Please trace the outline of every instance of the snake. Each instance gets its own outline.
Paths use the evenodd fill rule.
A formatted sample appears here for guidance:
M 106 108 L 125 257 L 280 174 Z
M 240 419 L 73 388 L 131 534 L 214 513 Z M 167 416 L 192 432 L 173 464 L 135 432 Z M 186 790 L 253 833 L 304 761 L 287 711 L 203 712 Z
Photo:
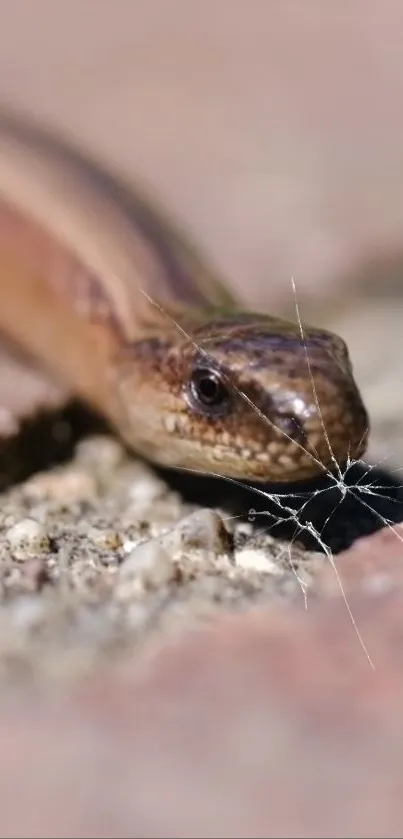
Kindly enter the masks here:
M 33 414 L 53 401 L 62 404 L 74 397 L 96 411 L 131 450 L 157 466 L 217 474 L 244 481 L 289 483 L 317 477 L 364 454 L 369 430 L 368 417 L 344 339 L 329 331 L 247 308 L 146 187 L 131 183 L 33 118 L 4 110 L 0 114 L 0 335 L 14 370 L 35 369 L 36 393 L 21 386 L 25 401 L 20 413 Z M 7 394 L 0 392 L 0 410 L 7 413 Z M 245 277 L 246 290 L 252 278 Z

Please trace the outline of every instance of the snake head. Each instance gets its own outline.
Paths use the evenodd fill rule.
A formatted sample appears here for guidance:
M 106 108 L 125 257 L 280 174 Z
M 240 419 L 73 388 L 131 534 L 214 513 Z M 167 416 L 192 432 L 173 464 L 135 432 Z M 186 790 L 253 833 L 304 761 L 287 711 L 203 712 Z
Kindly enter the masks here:
M 250 314 L 205 319 L 185 335 L 172 335 L 141 342 L 134 347 L 136 366 L 142 373 L 133 386 L 131 421 L 136 423 L 136 440 L 141 439 L 140 451 L 148 457 L 166 466 L 183 467 L 252 481 L 291 482 L 308 479 L 344 466 L 350 459 L 359 458 L 365 451 L 368 432 L 368 417 L 355 381 L 346 345 L 340 337 L 323 330 L 306 328 L 302 337 L 298 326 L 273 317 Z

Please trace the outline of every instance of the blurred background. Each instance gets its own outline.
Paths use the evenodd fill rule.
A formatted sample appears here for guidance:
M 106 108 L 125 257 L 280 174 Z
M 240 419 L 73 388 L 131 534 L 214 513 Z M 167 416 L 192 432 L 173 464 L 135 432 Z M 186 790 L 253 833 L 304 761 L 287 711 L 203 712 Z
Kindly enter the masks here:
M 3 0 L 1 7 L 0 48 L 0 101 L 34 114 L 69 135 L 134 179 L 139 177 L 150 183 L 250 303 L 292 302 L 290 278 L 294 276 L 301 295 L 320 296 L 331 293 L 335 279 L 348 282 L 374 260 L 400 257 L 403 225 L 403 109 L 402 4 L 397 0 L 352 0 L 348 4 L 314 0 L 216 0 L 207 4 L 191 0 L 50 0 Z

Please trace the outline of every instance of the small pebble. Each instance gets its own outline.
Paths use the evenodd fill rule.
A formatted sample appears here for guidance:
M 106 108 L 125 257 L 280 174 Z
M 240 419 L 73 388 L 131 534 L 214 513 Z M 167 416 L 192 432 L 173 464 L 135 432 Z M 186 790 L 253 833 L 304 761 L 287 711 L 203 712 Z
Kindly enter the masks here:
M 93 501 L 97 494 L 97 486 L 94 477 L 83 470 L 69 467 L 69 468 L 47 473 L 38 474 L 28 481 L 25 487 L 25 493 L 29 499 L 42 501 L 45 499 L 62 503 L 64 507 L 74 503 L 85 501 Z
M 153 539 L 139 544 L 130 554 L 120 567 L 118 577 L 117 596 L 123 599 L 130 599 L 134 596 L 143 594 L 146 589 L 159 588 L 175 577 L 175 567 L 169 555 L 158 540 Z
M 130 554 L 132 550 L 136 547 L 137 543 L 137 541 L 131 538 L 128 538 L 123 542 L 122 546 L 124 553 L 129 554 Z
M 209 509 L 203 509 L 195 512 L 183 519 L 176 526 L 161 537 L 162 544 L 170 553 L 174 555 L 197 551 L 216 556 L 220 554 L 227 554 L 231 552 L 231 538 L 222 519 L 217 512 Z
M 102 478 L 114 470 L 123 462 L 124 456 L 124 450 L 121 444 L 114 438 L 102 435 L 96 435 L 79 442 L 76 447 L 76 452 L 75 459 L 83 466 L 95 472 L 98 478 Z
M 90 540 L 102 550 L 113 551 L 119 550 L 123 544 L 122 538 L 119 532 L 111 529 L 104 529 L 93 527 L 88 530 L 87 535 Z
M 276 575 L 282 575 L 284 572 L 279 563 L 274 562 L 267 552 L 263 550 L 246 548 L 240 550 L 235 553 L 235 562 L 236 566 L 241 567 L 247 570 L 251 570 Z
M 167 492 L 167 488 L 163 481 L 159 480 L 156 476 L 145 471 L 138 475 L 131 485 L 129 491 L 130 500 L 138 507 L 142 508 L 148 506 L 153 502 L 163 497 Z
M 45 526 L 34 519 L 28 517 L 21 520 L 8 529 L 5 535 L 9 545 L 12 554 L 15 559 L 24 560 L 36 555 L 50 550 L 50 541 Z

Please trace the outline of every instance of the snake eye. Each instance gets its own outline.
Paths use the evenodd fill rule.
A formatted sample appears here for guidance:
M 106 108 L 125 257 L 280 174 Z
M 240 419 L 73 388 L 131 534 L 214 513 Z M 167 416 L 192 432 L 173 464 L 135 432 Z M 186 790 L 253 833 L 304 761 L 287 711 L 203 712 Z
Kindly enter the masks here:
M 206 413 L 219 413 L 225 409 L 227 405 L 229 397 L 229 390 L 218 371 L 207 367 L 201 367 L 194 370 L 189 385 L 189 395 L 193 407 Z

